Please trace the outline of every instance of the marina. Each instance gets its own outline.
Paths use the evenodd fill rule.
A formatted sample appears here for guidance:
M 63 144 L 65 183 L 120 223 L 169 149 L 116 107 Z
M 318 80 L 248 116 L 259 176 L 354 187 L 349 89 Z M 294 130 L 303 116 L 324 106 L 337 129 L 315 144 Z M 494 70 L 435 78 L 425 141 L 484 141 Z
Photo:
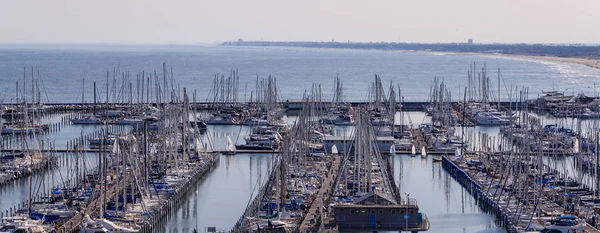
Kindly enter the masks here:
M 543 232 L 552 229 L 569 229 L 575 232 L 596 232 L 600 182 L 598 178 L 598 118 L 591 113 L 599 111 L 592 97 L 541 92 L 542 96 L 526 87 L 508 87 L 500 84 L 510 81 L 511 69 L 505 71 L 467 62 L 468 73 L 460 78 L 466 85 L 459 87 L 435 76 L 428 87 L 410 88 L 384 75 L 367 75 L 360 83 L 340 76 L 299 87 L 276 75 L 247 77 L 241 68 L 205 80 L 200 92 L 165 63 L 155 72 L 130 73 L 116 68 L 95 80 L 83 80 L 83 89 L 75 102 L 43 100 L 42 77 L 32 70 L 23 70 L 27 86 L 19 79 L 14 94 L 19 98 L 1 103 L 3 124 L 0 178 L 0 204 L 1 232 L 14 232 L 19 229 L 35 232 L 402 232 Z M 302 96 L 287 95 L 292 87 L 302 88 Z

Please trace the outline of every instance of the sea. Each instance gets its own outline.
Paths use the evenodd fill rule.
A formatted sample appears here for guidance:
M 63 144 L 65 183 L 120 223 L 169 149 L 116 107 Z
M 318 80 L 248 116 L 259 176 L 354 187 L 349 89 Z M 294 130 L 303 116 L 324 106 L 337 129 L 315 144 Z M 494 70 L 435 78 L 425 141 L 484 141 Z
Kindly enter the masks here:
M 142 72 L 162 77 L 163 63 L 172 71 L 177 87 L 198 93 L 198 102 L 209 100 L 214 77 L 222 75 L 228 76 L 232 70 L 237 70 L 240 76 L 239 97 L 241 101 L 248 101 L 257 79 L 276 77 L 280 100 L 299 99 L 315 85 L 320 85 L 324 99 L 332 98 L 334 77 L 339 77 L 343 83 L 345 101 L 366 101 L 369 97 L 369 86 L 374 80 L 375 75 L 379 75 L 385 87 L 391 82 L 395 86 L 399 85 L 405 101 L 428 101 L 433 77 L 439 77 L 452 92 L 453 100 L 459 100 L 468 81 L 467 72 L 473 64 L 479 70 L 485 66 L 491 79 L 491 87 L 496 91 L 499 68 L 501 100 L 514 101 L 517 92 L 528 88 L 529 97 L 534 98 L 543 91 L 554 90 L 571 94 L 597 95 L 596 82 L 600 82 L 600 71 L 583 65 L 508 57 L 465 54 L 392 51 L 267 47 L 235 47 L 211 45 L 0 45 L 0 103 L 16 103 L 17 88 L 21 99 L 30 99 L 32 72 L 35 80 L 39 79 L 40 98 L 43 103 L 70 103 L 93 102 L 93 82 L 97 83 L 98 100 L 104 101 L 107 72 L 112 86 L 113 72 L 119 78 L 126 74 L 133 83 Z M 239 218 L 268 174 L 273 154 L 238 154 L 234 156 L 221 156 L 220 165 L 195 187 L 198 192 L 191 192 L 184 202 L 165 224 L 155 226 L 156 232 L 186 233 L 198 229 L 201 233 L 211 226 L 226 233 Z M 402 191 L 417 199 L 422 212 L 431 220 L 431 233 L 456 232 L 473 233 L 506 231 L 496 220 L 495 216 L 480 208 L 473 197 L 438 164 L 430 159 L 396 154 L 393 159 L 395 179 Z M 30 192 L 28 179 L 22 179 L 0 187 L 0 211 L 4 212 L 26 199 Z M 59 167 L 34 176 L 31 180 L 38 191 L 43 184 L 59 184 L 72 175 L 73 161 L 64 157 Z M 60 131 L 41 136 L 45 140 L 55 142 L 58 148 L 64 148 L 68 140 L 100 129 L 100 126 L 64 125 Z M 217 148 L 224 148 L 226 136 L 240 143 L 250 130 L 239 126 L 210 126 L 206 136 L 213 139 Z M 414 124 L 426 123 L 431 120 L 421 112 L 411 112 L 410 116 Z M 498 133 L 498 127 L 477 127 L 476 132 Z M 95 167 L 96 155 L 87 155 L 87 166 Z M 53 116 L 43 120 L 50 123 L 60 121 L 61 116 Z M 285 118 L 292 124 L 294 117 L 290 116 Z
M 399 85 L 405 101 L 425 101 L 430 94 L 430 84 L 434 77 L 441 78 L 457 100 L 468 83 L 467 72 L 474 63 L 477 71 L 485 66 L 491 79 L 490 86 L 497 93 L 497 73 L 500 68 L 500 83 L 501 100 L 514 100 L 517 92 L 529 87 L 530 98 L 542 92 L 554 90 L 571 94 L 585 93 L 591 97 L 596 92 L 595 83 L 600 81 L 600 71 L 583 65 L 496 56 L 444 53 L 393 51 L 266 47 L 237 47 L 210 45 L 185 46 L 179 45 L 0 45 L 0 102 L 8 103 L 15 102 L 18 81 L 21 93 L 31 96 L 31 69 L 36 80 L 40 76 L 40 94 L 42 102 L 75 103 L 88 102 L 93 102 L 93 83 L 96 82 L 98 99 L 105 100 L 106 75 L 110 73 L 109 85 L 113 85 L 113 71 L 119 77 L 128 75 L 136 94 L 137 75 L 155 73 L 162 78 L 162 64 L 166 63 L 168 72 L 173 72 L 174 78 L 180 89 L 186 87 L 188 91 L 198 93 L 196 101 L 208 101 L 215 75 L 229 75 L 232 70 L 239 70 L 239 100 L 250 100 L 257 78 L 276 77 L 281 100 L 298 99 L 315 84 L 320 84 L 323 98 L 332 98 L 334 77 L 339 77 L 343 83 L 345 101 L 363 101 L 368 99 L 368 87 L 374 80 L 375 75 L 379 75 L 386 88 L 391 81 L 395 86 Z

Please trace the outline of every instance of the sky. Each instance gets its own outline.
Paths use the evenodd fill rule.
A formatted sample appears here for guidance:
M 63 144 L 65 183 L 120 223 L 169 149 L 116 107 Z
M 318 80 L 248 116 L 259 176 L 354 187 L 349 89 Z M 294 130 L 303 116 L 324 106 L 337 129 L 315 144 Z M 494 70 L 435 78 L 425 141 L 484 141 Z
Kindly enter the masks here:
M 85 44 L 89 43 L 112 44 L 195 44 L 237 40 L 303 41 L 404 42 L 465 42 L 471 37 L 475 43 L 600 43 L 600 0 L 374 0 L 370 1 L 358 0 L 195 0 L 108 0 L 96 1 L 74 0 L 0 0 L 0 43 L 42 43 Z

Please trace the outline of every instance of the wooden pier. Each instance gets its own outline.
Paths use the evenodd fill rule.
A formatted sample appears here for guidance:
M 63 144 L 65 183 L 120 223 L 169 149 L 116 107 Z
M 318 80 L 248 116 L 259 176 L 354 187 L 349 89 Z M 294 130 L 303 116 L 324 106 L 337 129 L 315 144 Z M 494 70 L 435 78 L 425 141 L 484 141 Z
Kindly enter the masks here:
M 111 110 L 131 108 L 143 104 L 154 106 L 164 105 L 167 103 L 151 103 L 137 103 L 133 104 L 123 103 L 117 103 L 109 105 L 102 103 L 47 103 L 43 104 L 41 108 L 44 113 L 79 111 L 96 111 Z M 430 104 L 430 102 L 424 101 L 410 101 L 408 102 L 397 102 L 397 106 L 404 111 L 423 111 L 425 106 Z M 278 103 L 288 110 L 300 110 L 303 100 L 298 100 L 289 99 Z M 192 109 L 205 110 L 213 110 L 215 105 L 213 102 L 194 102 L 189 104 Z M 371 104 L 371 102 L 361 101 L 353 101 L 347 103 L 353 106 L 357 106 Z M 510 102 L 500 102 L 501 106 L 506 108 L 512 106 L 513 108 L 520 103 Z M 335 104 L 331 101 L 321 101 L 320 105 L 325 107 Z M 3 105 L 12 106 L 18 106 L 21 104 L 6 103 Z M 10 117 L 11 115 L 7 113 L 5 117 Z M 459 102 L 452 102 L 453 106 Z M 253 104 L 251 103 L 243 103 L 246 104 Z
M 299 231 L 301 233 L 306 233 L 313 232 L 320 227 L 318 224 L 323 222 L 325 216 L 321 216 L 319 209 L 324 207 L 323 203 L 329 203 L 324 198 L 328 197 L 328 194 L 332 194 L 333 190 L 334 181 L 336 177 L 340 167 L 342 158 L 334 156 L 332 163 L 333 163 L 329 173 L 319 189 L 315 198 L 313 201 L 311 206 L 303 220 L 300 226 Z
M 76 212 L 76 214 L 72 218 L 57 229 L 57 233 L 73 233 L 77 232 L 81 226 L 82 221 L 85 214 L 90 214 L 90 212 L 99 213 L 101 208 L 100 203 L 100 197 L 96 198 L 84 209 L 85 213 L 81 211 Z M 106 200 L 109 200 L 113 198 L 115 194 L 116 187 L 122 187 L 125 181 L 126 180 L 121 180 L 118 185 L 112 185 L 106 192 Z

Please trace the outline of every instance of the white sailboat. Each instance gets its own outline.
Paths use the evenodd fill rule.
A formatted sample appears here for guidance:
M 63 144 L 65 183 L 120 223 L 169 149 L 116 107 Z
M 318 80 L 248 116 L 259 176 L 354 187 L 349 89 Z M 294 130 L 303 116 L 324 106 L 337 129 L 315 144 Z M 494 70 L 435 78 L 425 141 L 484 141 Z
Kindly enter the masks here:
M 100 232 L 123 233 L 133 233 L 141 231 L 139 225 L 134 228 L 130 228 L 119 226 L 108 220 L 104 219 L 92 220 L 89 215 L 85 215 L 83 219 L 82 227 L 80 229 L 80 233 L 96 233 Z
M 427 154 L 426 149 L 424 146 L 421 148 L 421 158 L 427 158 Z
M 412 156 L 416 156 L 416 149 L 414 144 L 413 143 L 411 150 L 411 154 Z
M 573 143 L 573 150 L 572 150 L 574 154 L 576 154 L 580 153 L 580 143 L 578 138 L 576 136 Z
M 237 152 L 236 151 L 235 147 L 231 140 L 229 136 L 227 136 L 226 141 L 226 149 L 224 154 L 227 155 L 233 155 Z
M 333 145 L 331 149 L 331 153 L 334 154 L 338 154 L 338 152 L 339 154 L 338 149 L 336 145 Z

